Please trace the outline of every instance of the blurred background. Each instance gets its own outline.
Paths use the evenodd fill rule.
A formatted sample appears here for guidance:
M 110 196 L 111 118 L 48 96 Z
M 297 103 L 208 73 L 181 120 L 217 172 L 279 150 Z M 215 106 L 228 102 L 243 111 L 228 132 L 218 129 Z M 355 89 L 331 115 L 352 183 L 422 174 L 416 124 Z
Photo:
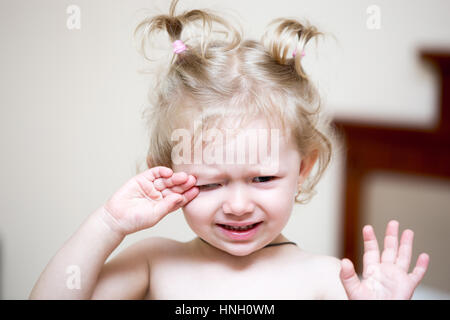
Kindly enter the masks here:
M 137 72 L 144 64 L 132 44 L 131 33 L 145 8 L 167 14 L 170 1 L 70 0 L 0 0 L 0 35 L 2 49 L 0 53 L 0 140 L 2 153 L 0 171 L 0 299 L 27 299 L 34 284 L 50 259 L 86 218 L 91 213 L 105 202 L 119 187 L 135 174 L 136 165 L 144 161 L 147 148 L 146 133 L 141 114 L 146 105 L 150 78 Z M 413 265 L 421 252 L 429 252 L 431 259 L 429 270 L 413 299 L 450 299 L 450 232 L 450 183 L 445 168 L 430 175 L 420 173 L 449 153 L 446 143 L 427 144 L 429 149 L 400 149 L 401 145 L 390 144 L 391 134 L 371 135 L 372 131 L 387 126 L 394 130 L 433 133 L 440 120 L 442 96 L 441 79 L 439 68 L 419 56 L 423 48 L 437 48 L 450 54 L 450 2 L 446 0 L 414 1 L 317 0 L 297 1 L 180 0 L 179 9 L 209 8 L 237 15 L 245 29 L 246 37 L 259 40 L 267 24 L 276 17 L 293 17 L 307 19 L 321 30 L 335 36 L 308 46 L 303 64 L 322 93 L 325 110 L 340 123 L 350 124 L 342 127 L 349 139 L 317 186 L 318 194 L 307 206 L 296 205 L 284 234 L 308 251 L 342 258 L 349 255 L 358 259 L 362 245 L 359 235 L 364 224 L 373 224 L 381 247 L 386 225 L 390 219 L 399 219 L 401 231 L 408 227 L 415 231 Z M 195 236 L 179 213 L 172 213 L 153 228 L 128 236 L 112 255 L 138 240 L 151 236 L 163 236 L 186 242 Z M 361 143 L 371 150 L 385 150 L 383 165 L 362 166 L 378 157 L 376 152 L 368 152 L 360 170 L 358 156 L 347 158 L 347 151 L 360 150 L 352 155 L 361 155 Z M 428 160 L 411 171 L 401 171 L 402 154 L 406 162 L 411 151 Z M 351 126 L 364 127 L 365 141 L 355 144 Z M 394 170 L 390 165 L 389 153 L 396 154 Z M 364 173 L 350 179 L 353 172 Z M 439 137 L 450 136 L 440 130 Z M 414 135 L 404 141 L 414 141 Z M 371 149 L 372 142 L 379 149 Z M 390 148 L 381 148 L 385 142 Z

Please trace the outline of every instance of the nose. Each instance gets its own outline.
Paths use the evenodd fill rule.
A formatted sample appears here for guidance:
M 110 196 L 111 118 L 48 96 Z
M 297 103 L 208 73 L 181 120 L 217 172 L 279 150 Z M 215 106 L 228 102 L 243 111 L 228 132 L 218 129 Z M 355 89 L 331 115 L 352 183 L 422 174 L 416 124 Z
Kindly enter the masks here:
M 226 214 L 232 214 L 240 216 L 254 211 L 254 204 L 245 187 L 238 185 L 229 186 L 223 203 L 223 212 Z

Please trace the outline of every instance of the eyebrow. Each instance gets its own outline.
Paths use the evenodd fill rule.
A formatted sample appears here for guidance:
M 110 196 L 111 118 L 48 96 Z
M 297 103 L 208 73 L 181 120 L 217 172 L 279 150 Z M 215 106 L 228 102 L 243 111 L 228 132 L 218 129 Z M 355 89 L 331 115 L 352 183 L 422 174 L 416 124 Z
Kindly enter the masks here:
M 189 174 L 196 176 L 194 177 L 200 177 L 205 176 L 208 178 L 215 178 L 213 179 L 219 178 L 223 178 L 227 176 L 228 176 L 228 174 L 223 172 L 219 172 L 211 170 L 207 170 L 203 171 L 194 171 Z

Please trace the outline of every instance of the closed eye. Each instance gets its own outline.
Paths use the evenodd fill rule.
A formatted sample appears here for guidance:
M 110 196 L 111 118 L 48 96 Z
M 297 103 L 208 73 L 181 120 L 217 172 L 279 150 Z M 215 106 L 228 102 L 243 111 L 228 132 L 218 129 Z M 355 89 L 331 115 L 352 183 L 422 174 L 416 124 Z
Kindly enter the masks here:
M 213 190 L 218 188 L 222 185 L 219 183 L 214 183 L 210 184 L 200 185 L 196 186 L 198 187 L 200 191 L 204 191 Z M 262 176 L 258 177 L 253 178 L 253 182 L 260 183 L 264 183 L 269 182 L 275 179 L 277 177 L 273 176 Z
M 255 182 L 261 183 L 268 182 L 276 178 L 275 176 L 261 176 L 259 177 L 255 177 L 254 180 L 258 180 Z
M 214 184 L 208 184 L 196 186 L 198 187 L 200 191 L 203 191 L 212 190 L 221 186 L 221 185 L 217 183 L 212 183 Z

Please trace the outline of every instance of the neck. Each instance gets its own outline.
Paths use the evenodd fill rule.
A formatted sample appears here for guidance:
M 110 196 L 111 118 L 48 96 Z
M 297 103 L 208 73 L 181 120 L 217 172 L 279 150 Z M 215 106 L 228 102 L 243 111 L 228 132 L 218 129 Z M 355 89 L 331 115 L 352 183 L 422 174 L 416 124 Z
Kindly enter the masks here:
M 216 247 L 200 237 L 196 237 L 192 242 L 196 249 L 201 252 L 203 256 L 207 258 L 211 258 L 215 260 L 234 261 L 241 263 L 246 260 L 251 260 L 257 256 L 266 252 L 266 247 L 271 245 L 289 241 L 284 235 L 280 234 L 273 239 L 270 243 L 266 244 L 247 255 L 239 256 L 231 254 L 226 251 Z M 278 246 L 273 246 L 276 248 Z M 270 254 L 273 255 L 273 252 Z

